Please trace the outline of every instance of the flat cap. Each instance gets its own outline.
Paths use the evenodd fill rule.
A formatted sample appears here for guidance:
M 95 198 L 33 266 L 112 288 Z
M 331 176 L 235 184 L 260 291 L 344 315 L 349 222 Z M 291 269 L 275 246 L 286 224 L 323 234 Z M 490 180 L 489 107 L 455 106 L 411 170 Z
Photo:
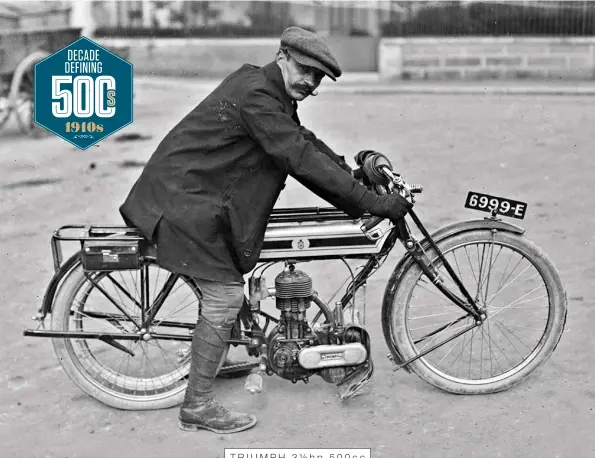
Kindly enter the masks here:
M 335 82 L 342 72 L 338 63 L 326 41 L 314 33 L 298 27 L 293 26 L 286 29 L 281 36 L 281 46 L 287 49 L 292 58 L 293 58 L 301 64 L 319 69 Z

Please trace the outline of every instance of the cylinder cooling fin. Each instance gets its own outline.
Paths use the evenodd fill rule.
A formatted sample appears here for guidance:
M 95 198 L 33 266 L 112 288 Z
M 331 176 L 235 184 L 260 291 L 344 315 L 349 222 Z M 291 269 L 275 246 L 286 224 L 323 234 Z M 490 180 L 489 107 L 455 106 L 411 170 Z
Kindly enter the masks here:
M 303 308 L 308 308 L 310 304 L 310 299 L 313 293 L 312 286 L 312 278 L 302 271 L 289 269 L 282 272 L 275 278 L 275 284 L 277 308 L 283 310 L 289 310 L 296 313 L 300 308 L 300 303 Z
M 304 298 L 312 297 L 312 278 L 302 271 L 296 270 L 288 270 L 280 273 L 275 279 L 276 297 L 281 299 Z

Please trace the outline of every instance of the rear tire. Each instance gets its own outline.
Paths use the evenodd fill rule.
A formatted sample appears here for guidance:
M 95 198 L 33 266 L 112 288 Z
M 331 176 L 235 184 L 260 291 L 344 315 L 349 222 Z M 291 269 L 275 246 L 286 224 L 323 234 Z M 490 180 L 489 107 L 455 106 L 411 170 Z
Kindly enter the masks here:
M 190 363 L 189 352 L 191 341 L 175 340 L 156 340 L 150 341 L 116 340 L 135 353 L 134 357 L 97 339 L 53 338 L 53 345 L 57 358 L 68 376 L 86 394 L 111 407 L 126 410 L 152 410 L 168 408 L 181 404 L 185 394 Z M 79 261 L 62 282 L 55 296 L 51 322 L 52 330 L 69 331 L 120 332 L 133 335 L 136 331 L 132 322 L 124 318 L 122 312 L 109 302 L 86 277 Z M 190 278 L 180 276 L 174 287 L 155 319 L 155 332 L 185 335 L 191 334 L 198 317 L 198 298 L 195 285 Z M 117 299 L 134 320 L 140 313 L 126 297 L 124 292 L 112 293 L 113 298 Z M 106 291 L 111 282 L 105 273 L 92 273 L 95 279 Z M 160 327 L 160 319 L 184 324 L 185 328 Z M 111 321 L 89 315 L 93 313 L 114 314 L 122 317 Z M 109 272 L 113 276 L 120 276 L 123 280 L 136 275 L 137 271 Z M 159 277 L 159 271 L 169 273 L 153 264 L 150 270 L 155 278 L 155 290 Z M 138 298 L 138 293 L 131 287 L 126 289 L 131 296 Z M 140 289 L 140 281 L 129 282 Z M 154 360 L 149 355 L 157 356 Z
M 555 266 L 542 250 L 521 235 L 487 230 L 475 230 L 450 237 L 437 244 L 474 298 L 480 297 L 487 310 L 487 321 L 413 362 L 408 367 L 425 381 L 444 391 L 457 394 L 489 394 L 505 390 L 520 382 L 540 367 L 550 356 L 558 344 L 564 329 L 567 313 L 567 303 L 564 288 Z M 395 359 L 406 361 L 473 322 L 473 318 L 466 318 L 456 323 L 453 321 L 467 314 L 434 287 L 416 263 L 410 262 L 401 274 L 395 273 L 387 286 L 383 304 L 383 329 L 386 341 Z M 445 280 L 445 286 L 462 297 L 437 255 L 431 248 L 425 246 L 429 258 Z M 446 324 L 450 327 L 428 337 L 431 332 Z M 447 364 L 451 361 L 457 372 Z M 513 317 L 510 321 L 503 322 L 508 317 Z M 519 285 L 524 278 L 526 285 Z

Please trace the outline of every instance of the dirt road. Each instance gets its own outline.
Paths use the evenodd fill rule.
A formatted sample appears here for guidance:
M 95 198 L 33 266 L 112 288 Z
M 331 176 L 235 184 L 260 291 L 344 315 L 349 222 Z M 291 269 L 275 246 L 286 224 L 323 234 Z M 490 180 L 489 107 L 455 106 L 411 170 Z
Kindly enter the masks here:
M 134 123 L 119 133 L 138 133 L 147 138 L 119 143 L 114 136 L 83 152 L 56 137 L 34 140 L 7 133 L 0 137 L 0 297 L 3 313 L 0 330 L 0 457 L 160 457 L 173 456 L 222 457 L 225 447 L 347 447 L 372 448 L 372 457 L 595 457 L 595 381 L 593 280 L 595 276 L 595 195 L 592 127 L 595 123 L 595 99 L 578 97 L 369 95 L 323 94 L 300 107 L 302 121 L 334 148 L 351 157 L 360 149 L 371 148 L 386 152 L 409 182 L 424 183 L 426 190 L 417 203 L 418 214 L 431 230 L 450 222 L 482 216 L 462 207 L 469 189 L 529 202 L 525 225 L 528 236 L 548 253 L 560 270 L 568 291 L 569 315 L 563 340 L 543 369 L 510 391 L 487 397 L 457 397 L 440 392 L 413 375 L 392 371 L 381 332 L 379 311 L 384 285 L 401 251 L 397 251 L 374 278 L 368 290 L 367 324 L 373 337 L 376 373 L 365 394 L 342 406 L 332 386 L 319 379 L 305 385 L 268 377 L 265 392 L 254 398 L 242 392 L 243 380 L 221 381 L 216 390 L 227 405 L 257 413 L 260 421 L 255 429 L 238 435 L 220 436 L 209 433 L 184 433 L 177 429 L 177 409 L 140 413 L 113 410 L 84 395 L 66 376 L 56 360 L 49 340 L 22 337 L 23 328 L 35 325 L 31 320 L 52 273 L 49 241 L 53 228 L 70 223 L 120 223 L 117 209 L 141 169 L 136 164 L 145 161 L 164 134 L 204 95 L 204 86 L 163 87 L 147 84 L 138 85 Z M 329 292 L 344 279 L 327 266 L 307 267 L 317 289 Z M 279 206 L 316 204 L 321 202 L 292 182 L 283 194 Z

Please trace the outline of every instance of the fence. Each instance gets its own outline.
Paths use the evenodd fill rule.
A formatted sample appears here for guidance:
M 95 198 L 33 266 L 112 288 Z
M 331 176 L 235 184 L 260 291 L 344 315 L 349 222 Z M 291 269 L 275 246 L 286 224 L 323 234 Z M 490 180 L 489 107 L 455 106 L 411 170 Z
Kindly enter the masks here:
M 382 36 L 393 37 L 463 36 L 595 36 L 595 1 L 567 1 L 499 2 L 491 1 L 461 2 L 451 1 L 449 2 L 412 2 L 407 13 L 381 24 Z
M 338 1 L 326 2 L 296 1 L 262 1 L 240 2 L 236 1 L 156 2 L 145 1 L 113 2 L 94 2 L 94 16 L 97 21 L 97 36 L 108 37 L 140 36 L 151 37 L 275 37 L 288 25 L 298 25 L 324 34 L 339 35 L 362 35 L 394 37 L 453 36 L 595 36 L 595 2 L 591 1 L 419 1 L 382 1 Z
M 96 19 L 95 36 L 100 37 L 123 37 L 186 38 L 190 37 L 213 38 L 253 37 L 258 38 L 279 36 L 285 28 L 294 25 L 305 26 L 290 15 L 291 2 L 251 1 L 184 1 L 180 2 L 154 1 L 131 1 L 127 2 L 94 2 L 94 15 Z

